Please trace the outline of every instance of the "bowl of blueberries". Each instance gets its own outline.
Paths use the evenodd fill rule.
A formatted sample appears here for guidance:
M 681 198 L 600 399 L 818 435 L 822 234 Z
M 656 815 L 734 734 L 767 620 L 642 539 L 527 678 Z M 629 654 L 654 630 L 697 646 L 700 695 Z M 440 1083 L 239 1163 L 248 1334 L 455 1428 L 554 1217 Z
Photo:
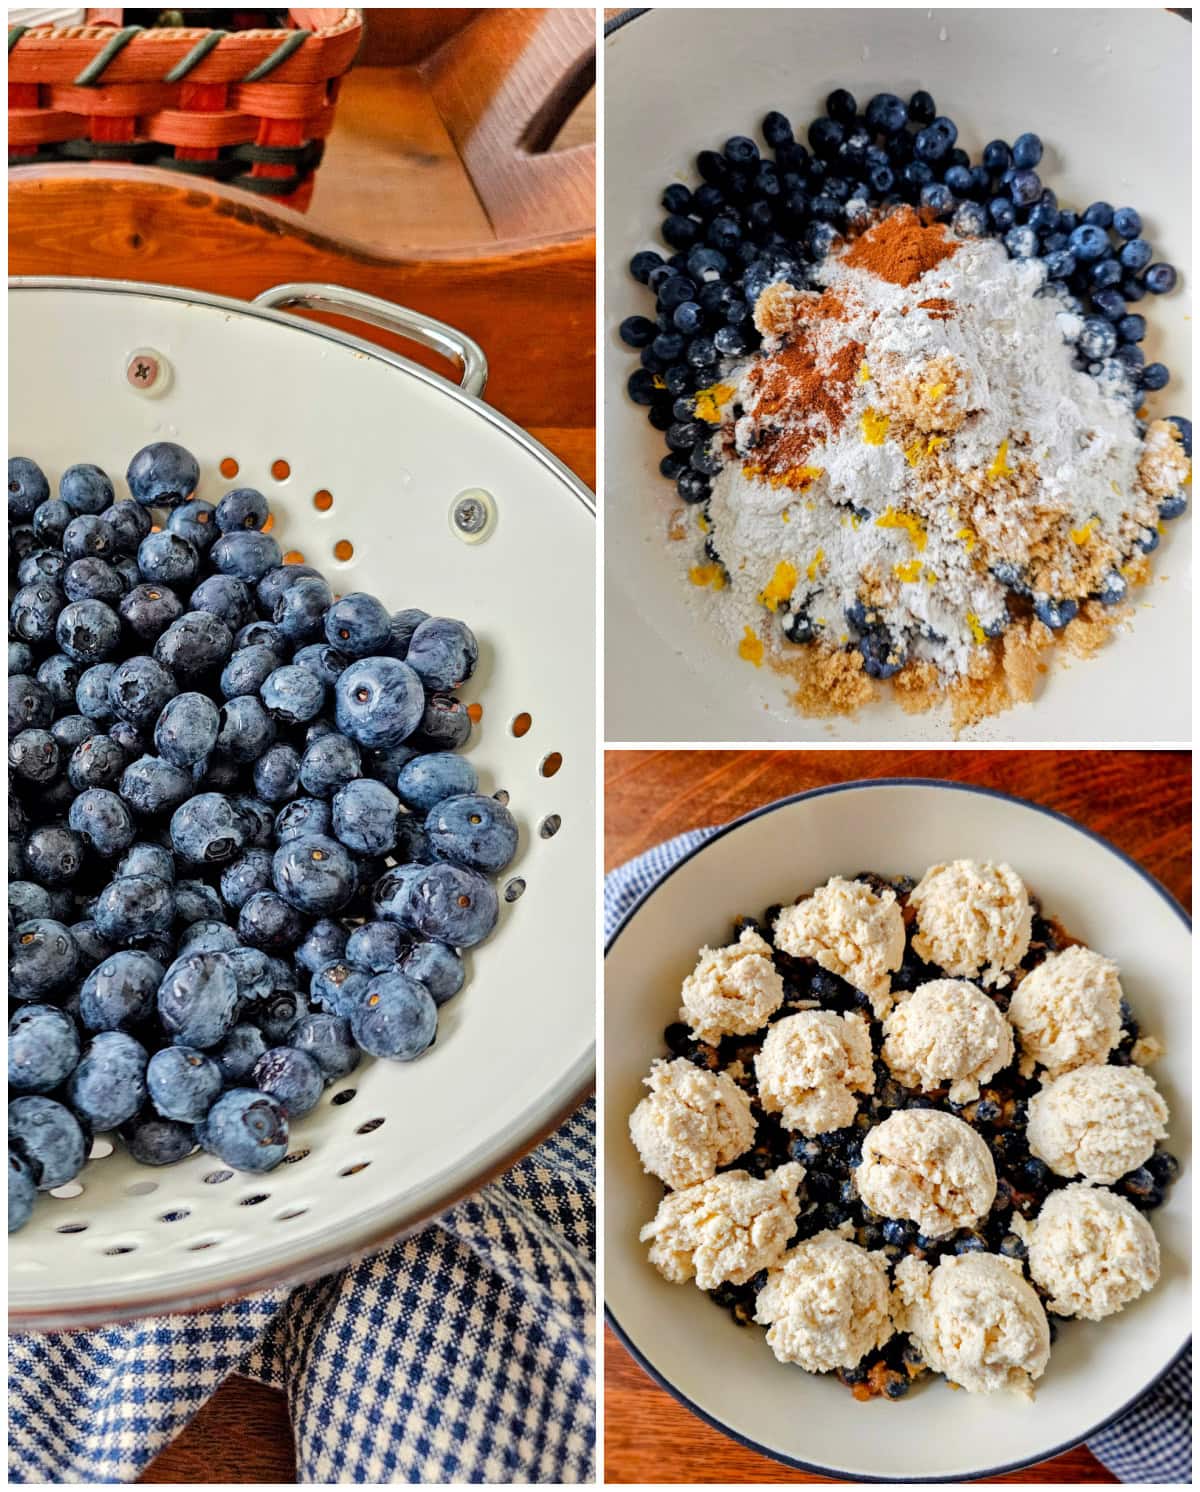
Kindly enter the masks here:
M 686 1406 L 721 1431 L 785 1463 L 845 1480 L 966 1481 L 1034 1463 L 1078 1443 L 1139 1398 L 1188 1345 L 1190 1326 L 1190 922 L 1180 906 L 1143 868 L 1070 819 L 1019 798 L 950 781 L 898 779 L 842 783 L 767 805 L 728 825 L 677 864 L 630 913 L 607 946 L 605 978 L 606 1302 L 610 1322 L 642 1366 Z M 1073 1311 L 1060 1302 L 1044 1317 L 1023 1239 L 1051 1196 L 1093 1195 L 1070 1181 L 1071 1164 L 1037 1160 L 1041 1140 L 1021 1117 L 1037 1087 L 1009 1051 L 993 1058 L 977 1097 L 897 1075 L 874 1023 L 870 1053 L 848 1109 L 822 1125 L 784 1116 L 782 1136 L 757 1054 L 783 1036 L 695 1034 L 724 1007 L 714 993 L 759 946 L 752 932 L 773 940 L 784 1005 L 755 1005 L 771 987 L 758 972 L 741 985 L 739 1012 L 768 1010 L 769 1033 L 841 1010 L 866 1030 L 878 995 L 831 974 L 828 958 L 789 963 L 784 918 L 830 883 L 893 917 L 931 866 L 943 872 L 965 856 L 1001 868 L 1033 915 L 992 924 L 1019 934 L 1011 952 L 1024 971 L 1077 940 L 1119 969 L 1122 1034 L 1098 1072 L 1104 1082 L 1158 1087 L 1163 1155 L 1148 1140 L 1112 1204 L 1155 1240 L 1156 1278 L 1104 1310 Z M 860 1183 L 871 1137 L 927 1121 L 960 1130 L 996 1173 L 981 1220 L 966 1230 L 917 1233 L 904 1207 Z M 1014 1273 L 1013 1288 L 1041 1325 L 1034 1384 L 964 1376 L 952 1347 L 999 1365 L 1022 1360 L 987 1312 L 936 1350 L 898 1304 L 908 1271 L 953 1271 L 962 1258 Z M 796 1307 L 791 1346 L 771 1327 L 770 1288 L 800 1268 L 806 1249 L 832 1242 L 865 1271 L 868 1255 L 890 1276 L 894 1330 L 868 1342 L 839 1337 L 847 1319 L 867 1318 L 876 1301 L 833 1280 Z M 913 933 L 931 926 L 918 891 L 891 961 L 896 992 L 931 978 Z M 913 1159 L 915 1195 L 965 1197 L 968 1174 Z M 714 1228 L 721 1184 L 761 1193 L 736 1227 Z M 876 959 L 884 945 L 868 936 L 827 945 L 843 958 Z M 765 1193 L 782 1187 L 788 1224 L 775 1233 Z M 984 987 L 1002 1011 L 1024 975 Z M 682 1203 L 703 1191 L 708 1207 L 692 1233 Z M 685 1095 L 693 1123 L 669 1123 L 673 1090 Z M 676 1174 L 674 1165 L 696 1166 L 711 1143 L 726 1146 L 699 1173 Z M 724 1108 L 705 1127 L 703 1103 L 709 1089 Z M 753 1255 L 774 1246 L 773 1264 Z M 1150 1080 L 1136 1067 L 1151 1055 Z
M 764 342 L 756 309 L 767 286 L 819 291 L 826 271 L 876 213 L 918 212 L 960 244 L 980 241 L 1042 277 L 1038 295 L 1055 297 L 1072 366 L 1122 394 L 1140 421 L 1174 417 L 1190 454 L 1190 330 L 1187 109 L 1190 94 L 1188 22 L 1166 11 L 811 10 L 634 11 L 611 22 L 606 47 L 608 157 L 622 165 L 606 174 L 606 472 L 610 548 L 607 566 L 606 653 L 611 660 L 638 657 L 639 668 L 611 668 L 607 700 L 612 738 L 717 739 L 944 739 L 948 714 L 907 712 L 886 689 L 851 713 L 804 713 L 804 647 L 836 614 L 828 574 L 840 566 L 837 512 L 823 535 L 819 516 L 832 500 L 860 513 L 849 481 L 834 470 L 860 428 L 856 405 L 844 437 L 770 478 L 777 486 L 817 478 L 807 502 L 822 549 L 787 554 L 797 594 L 817 588 L 822 605 L 795 611 L 804 627 L 790 631 L 788 609 L 774 604 L 787 642 L 776 659 L 754 592 L 764 581 L 751 563 L 743 599 L 738 583 L 745 556 L 770 555 L 766 522 L 783 503 L 766 481 L 745 492 L 730 475 L 733 450 L 750 472 L 766 432 L 728 400 Z M 1165 521 L 1138 537 L 1132 559 L 1156 549 L 1153 607 L 1131 586 L 1133 625 L 1082 666 L 1043 672 L 1031 702 L 966 724 L 964 739 L 1188 739 L 1188 689 L 1176 690 L 1176 646 L 1187 669 L 1190 550 Z M 937 626 L 914 622 L 903 635 L 909 649 L 943 667 Z M 767 656 L 739 647 L 743 622 L 767 640 Z M 1019 612 L 1021 575 L 993 570 Z M 1068 609 L 1037 611 L 1055 635 L 1069 622 Z M 1172 520 L 1186 509 L 1186 487 L 1156 513 Z M 1146 129 L 1128 130 L 1130 108 Z
M 9 1313 L 22 1327 L 69 1327 L 196 1305 L 317 1273 L 409 1230 L 510 1163 L 586 1093 L 592 1070 L 591 607 L 593 512 L 590 496 L 538 445 L 458 385 L 360 339 L 266 309 L 151 286 L 24 280 L 10 289 L 11 343 L 24 375 L 11 386 L 9 485 Z

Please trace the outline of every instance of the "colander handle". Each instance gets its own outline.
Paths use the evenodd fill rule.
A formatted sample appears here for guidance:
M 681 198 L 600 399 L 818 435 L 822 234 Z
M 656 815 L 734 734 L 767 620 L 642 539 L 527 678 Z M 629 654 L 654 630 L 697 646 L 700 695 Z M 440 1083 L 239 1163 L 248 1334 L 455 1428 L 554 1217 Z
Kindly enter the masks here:
M 466 334 L 437 319 L 379 298 L 339 286 L 319 283 L 288 283 L 271 288 L 256 296 L 252 304 L 269 309 L 296 307 L 313 309 L 356 318 L 371 325 L 409 338 L 457 362 L 460 368 L 460 388 L 471 397 L 481 397 L 486 384 L 488 371 L 486 357 L 480 345 Z

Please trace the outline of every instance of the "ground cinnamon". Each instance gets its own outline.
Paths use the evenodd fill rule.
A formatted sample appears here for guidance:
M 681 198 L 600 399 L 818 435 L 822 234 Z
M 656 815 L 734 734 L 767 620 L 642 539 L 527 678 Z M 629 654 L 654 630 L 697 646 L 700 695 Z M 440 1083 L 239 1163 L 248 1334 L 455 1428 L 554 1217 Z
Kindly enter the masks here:
M 852 267 L 864 269 L 893 284 L 906 287 L 956 252 L 956 243 L 947 237 L 944 224 L 935 222 L 925 223 L 912 208 L 899 207 L 854 241 L 842 256 L 842 262 Z

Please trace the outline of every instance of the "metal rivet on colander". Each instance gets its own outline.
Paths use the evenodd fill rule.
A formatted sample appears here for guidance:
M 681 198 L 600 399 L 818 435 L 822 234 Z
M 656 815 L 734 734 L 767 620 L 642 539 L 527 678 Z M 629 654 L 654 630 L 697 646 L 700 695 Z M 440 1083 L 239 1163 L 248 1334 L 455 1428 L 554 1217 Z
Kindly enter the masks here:
M 139 393 L 152 397 L 158 397 L 165 393 L 171 382 L 171 365 L 161 353 L 151 348 L 138 348 L 126 357 L 125 377 L 128 384 Z
M 450 523 L 452 531 L 467 543 L 478 543 L 487 538 L 495 527 L 496 515 L 495 503 L 490 493 L 479 487 L 461 491 L 452 501 L 450 512 Z

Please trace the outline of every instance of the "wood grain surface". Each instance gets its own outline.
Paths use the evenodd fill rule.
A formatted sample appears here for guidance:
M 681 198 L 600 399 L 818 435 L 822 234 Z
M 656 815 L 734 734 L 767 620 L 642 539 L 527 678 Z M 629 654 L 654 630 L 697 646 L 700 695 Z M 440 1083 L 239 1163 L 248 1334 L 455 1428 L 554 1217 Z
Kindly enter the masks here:
M 1106 837 L 1150 871 L 1189 910 L 1191 897 L 1191 758 L 1188 752 L 919 751 L 608 751 L 605 760 L 605 870 L 684 830 L 726 822 L 774 799 L 818 786 L 868 777 L 901 776 L 938 777 L 996 787 L 1056 809 Z M 653 1383 L 610 1332 L 606 1330 L 604 1362 L 604 1475 L 609 1483 L 800 1483 L 826 1480 L 782 1466 L 710 1428 Z M 1087 1483 L 1116 1481 L 1083 1445 L 1041 1464 L 988 1481 L 1036 1483 Z

